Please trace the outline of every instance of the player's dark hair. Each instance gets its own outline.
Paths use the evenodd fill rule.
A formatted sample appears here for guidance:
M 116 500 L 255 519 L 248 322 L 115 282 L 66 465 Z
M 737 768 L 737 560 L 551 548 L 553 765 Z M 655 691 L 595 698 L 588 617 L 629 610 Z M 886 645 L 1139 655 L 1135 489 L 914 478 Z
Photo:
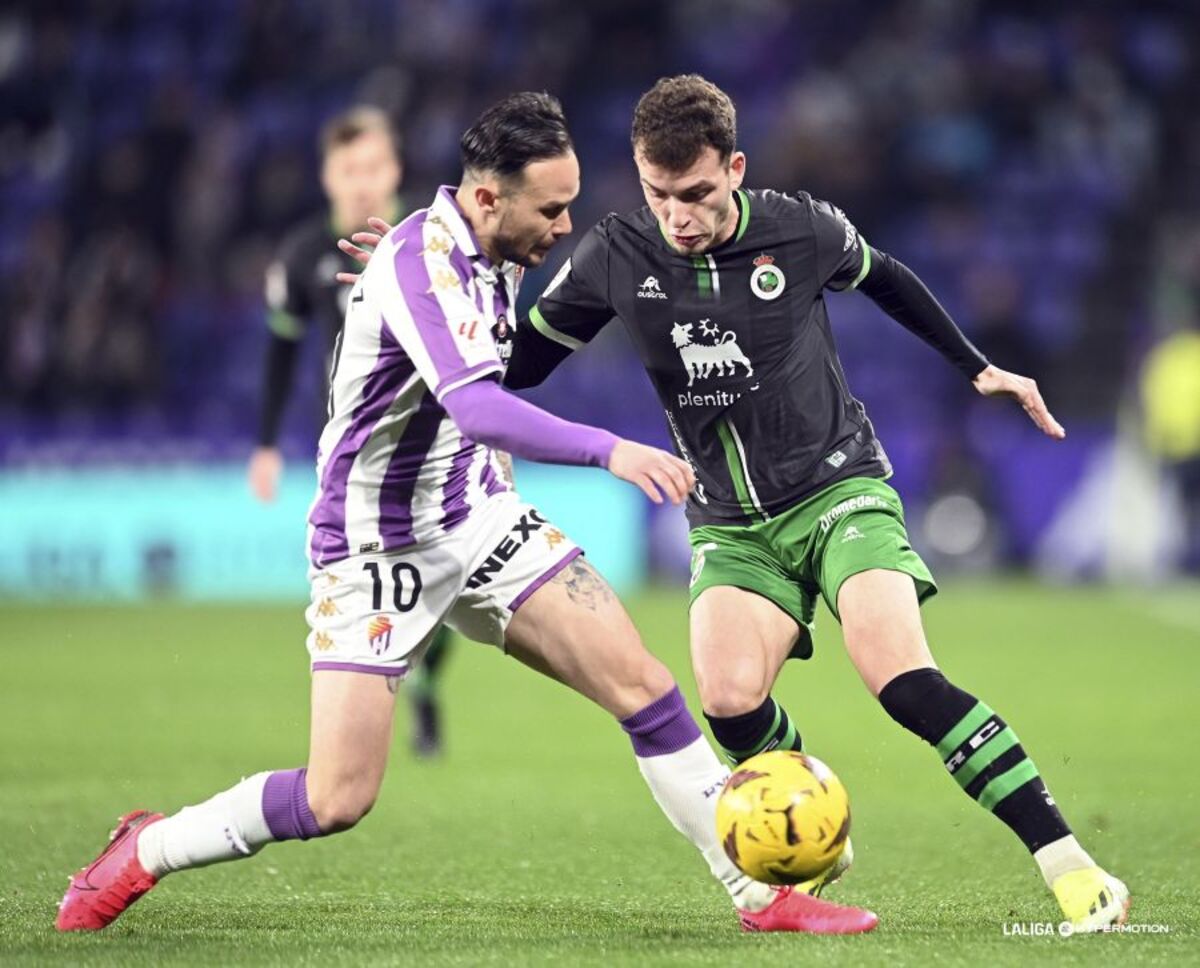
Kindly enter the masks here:
M 485 110 L 463 135 L 460 142 L 461 159 L 464 172 L 476 175 L 491 173 L 504 177 L 516 176 L 530 163 L 560 156 L 574 149 L 560 102 L 548 93 L 522 92 L 509 95 Z
M 370 132 L 378 132 L 387 136 L 391 143 L 394 152 L 399 158 L 401 147 L 400 136 L 387 113 L 378 107 L 359 105 L 333 117 L 322 127 L 319 142 L 322 158 L 326 157 L 332 150 L 355 141 L 361 136 Z
M 631 135 L 632 146 L 654 165 L 675 172 L 684 171 L 694 163 L 706 147 L 715 147 L 723 163 L 731 157 L 736 145 L 736 113 L 732 100 L 719 87 L 697 74 L 686 74 L 661 79 L 641 97 L 635 110 Z

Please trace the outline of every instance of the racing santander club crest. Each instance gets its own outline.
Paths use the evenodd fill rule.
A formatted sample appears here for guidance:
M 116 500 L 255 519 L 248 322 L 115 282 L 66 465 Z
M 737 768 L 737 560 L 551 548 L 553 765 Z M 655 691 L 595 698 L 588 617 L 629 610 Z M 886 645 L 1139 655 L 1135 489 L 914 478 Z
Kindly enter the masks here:
M 774 258 L 768 254 L 762 254 L 753 260 L 755 267 L 750 277 L 750 287 L 757 297 L 766 301 L 774 300 L 782 294 L 785 284 L 785 276 L 781 269 L 774 264 Z

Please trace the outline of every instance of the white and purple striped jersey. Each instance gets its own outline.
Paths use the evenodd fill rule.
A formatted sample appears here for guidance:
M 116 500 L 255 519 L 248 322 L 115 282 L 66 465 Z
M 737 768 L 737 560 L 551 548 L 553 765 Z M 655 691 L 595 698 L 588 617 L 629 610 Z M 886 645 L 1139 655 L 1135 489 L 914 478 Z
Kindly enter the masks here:
M 317 463 L 318 491 L 309 515 L 309 556 L 313 567 L 321 568 L 354 554 L 377 553 L 426 542 L 457 527 L 491 495 L 508 489 L 493 451 L 464 437 L 439 403 L 446 393 L 476 379 L 503 373 L 504 366 L 496 340 L 510 328 L 521 270 L 511 264 L 495 267 L 482 252 L 454 197 L 455 189 L 443 186 L 428 209 L 418 210 L 393 229 L 380 244 L 351 294 L 330 377 L 329 419 L 320 438 Z

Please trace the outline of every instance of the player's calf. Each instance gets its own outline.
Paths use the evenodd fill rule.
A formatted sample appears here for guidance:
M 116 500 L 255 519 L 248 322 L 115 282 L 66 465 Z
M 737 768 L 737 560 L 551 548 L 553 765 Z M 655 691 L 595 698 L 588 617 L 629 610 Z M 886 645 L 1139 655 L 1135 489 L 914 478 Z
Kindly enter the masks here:
M 1096 866 L 1079 844 L 1044 783 L 1034 762 L 1028 757 L 1013 730 L 987 704 L 949 682 L 937 668 L 926 668 L 907 671 L 887 683 L 879 693 L 879 702 L 894 720 L 935 747 L 947 770 L 965 793 L 1007 825 L 1031 852 L 1048 886 L 1052 886 L 1066 873 Z

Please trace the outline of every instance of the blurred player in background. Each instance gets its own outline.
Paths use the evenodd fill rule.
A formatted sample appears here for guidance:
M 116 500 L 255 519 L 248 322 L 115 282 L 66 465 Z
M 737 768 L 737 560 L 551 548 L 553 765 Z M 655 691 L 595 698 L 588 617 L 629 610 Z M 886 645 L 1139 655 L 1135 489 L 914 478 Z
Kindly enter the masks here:
M 388 211 L 391 222 L 398 222 L 405 212 L 398 192 L 403 174 L 399 135 L 385 112 L 372 106 L 357 106 L 331 119 L 320 135 L 322 185 L 329 207 L 310 216 L 285 235 L 277 257 L 269 266 L 266 283 L 269 336 L 257 445 L 249 464 L 249 483 L 254 494 L 265 503 L 275 500 L 284 460 L 277 443 L 283 414 L 291 396 L 301 344 L 313 329 L 321 345 L 322 374 L 313 373 L 303 387 L 312 399 L 321 401 L 322 421 L 331 359 L 346 311 L 350 287 L 335 278 L 348 259 L 331 248 L 331 240 L 350 234 L 366 224 L 368 216 Z M 451 634 L 442 628 L 420 666 L 405 682 L 413 710 L 412 749 L 421 757 L 441 752 L 440 712 L 436 688 L 438 675 L 449 650 Z
M 1180 528 L 1182 544 L 1179 566 L 1184 573 L 1200 575 L 1200 324 L 1193 323 L 1180 329 L 1156 345 L 1146 359 L 1141 378 L 1141 396 L 1145 422 L 1145 435 L 1152 453 L 1160 460 L 1163 471 L 1177 488 L 1183 512 Z
M 745 929 L 857 934 L 876 927 L 874 914 L 751 881 L 726 856 L 715 825 L 716 798 L 729 773 L 698 729 L 668 669 L 647 651 L 620 603 L 571 540 L 520 498 L 498 468 L 497 451 L 542 462 L 603 467 L 657 501 L 682 502 L 696 481 L 685 460 L 551 415 L 501 388 L 521 267 L 540 265 L 555 242 L 572 229 L 568 208 L 579 192 L 579 168 L 559 104 L 545 93 L 510 96 L 484 113 L 462 137 L 463 179 L 389 233 L 353 290 L 331 374 L 330 415 L 319 446 L 317 497 L 309 514 L 311 604 L 307 612 L 312 679 L 310 751 L 306 768 L 259 773 L 169 817 L 139 809 L 124 816 L 103 854 L 74 877 L 58 911 L 58 930 L 99 930 L 169 873 L 249 856 L 269 842 L 327 836 L 353 827 L 372 808 L 386 769 L 397 685 L 417 663 L 443 621 L 585 695 L 613 716 L 630 738 L 638 768 L 665 816 L 691 841 L 730 896 Z

